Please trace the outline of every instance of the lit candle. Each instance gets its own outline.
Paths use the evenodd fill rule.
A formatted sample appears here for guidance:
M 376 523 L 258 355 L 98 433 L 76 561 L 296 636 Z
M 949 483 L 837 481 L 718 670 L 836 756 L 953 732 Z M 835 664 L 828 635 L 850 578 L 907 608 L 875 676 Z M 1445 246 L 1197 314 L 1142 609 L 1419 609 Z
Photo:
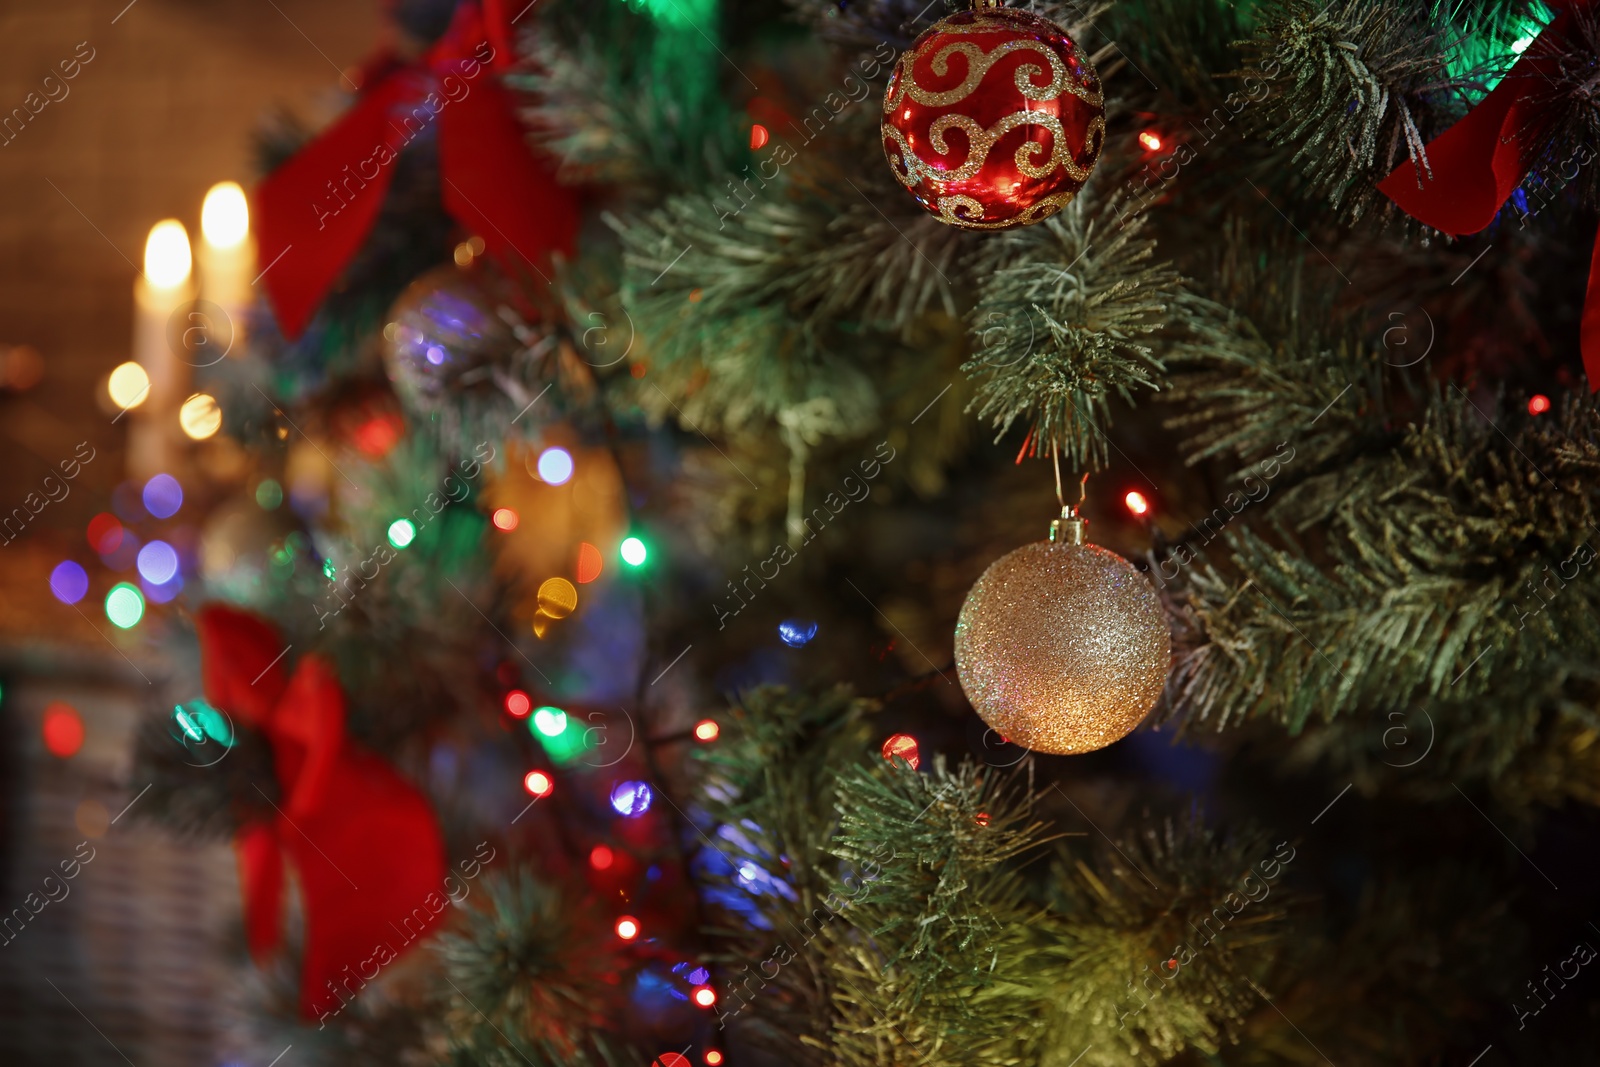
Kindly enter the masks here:
M 213 324 L 217 340 L 235 356 L 239 355 L 243 312 L 251 301 L 251 283 L 256 259 L 254 242 L 249 231 L 249 209 L 245 193 L 238 183 L 229 181 L 212 186 L 204 199 L 201 222 L 203 240 L 198 250 L 201 296 L 223 310 L 230 322 Z
M 129 474 L 139 481 L 169 469 L 179 439 L 177 416 L 178 406 L 187 394 L 189 366 L 174 351 L 169 339 L 169 320 L 174 312 L 193 298 L 191 250 L 187 233 L 180 221 L 169 219 L 154 225 L 146 241 L 143 274 L 136 282 L 133 356 L 148 378 L 148 396 L 130 416 L 128 451 Z

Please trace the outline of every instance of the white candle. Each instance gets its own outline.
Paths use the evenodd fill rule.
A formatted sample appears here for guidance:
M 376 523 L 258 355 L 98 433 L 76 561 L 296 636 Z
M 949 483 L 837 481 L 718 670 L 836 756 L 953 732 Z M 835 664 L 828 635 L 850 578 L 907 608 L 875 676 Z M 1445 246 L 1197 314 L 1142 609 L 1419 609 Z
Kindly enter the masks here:
M 129 414 L 128 469 L 137 482 L 169 469 L 180 439 L 177 417 L 178 406 L 187 394 L 189 367 L 169 344 L 169 319 L 179 307 L 193 299 L 192 258 L 187 232 L 180 221 L 167 219 L 152 228 L 146 242 L 143 275 L 135 282 L 134 358 L 149 378 L 149 390 L 145 401 Z
M 256 259 L 254 242 L 249 231 L 249 212 L 247 199 L 240 185 L 231 181 L 217 184 L 208 191 L 203 204 L 201 224 L 203 240 L 198 250 L 201 296 L 222 309 L 230 322 L 212 324 L 218 340 L 234 357 L 241 354 L 243 313 L 251 301 L 251 285 Z

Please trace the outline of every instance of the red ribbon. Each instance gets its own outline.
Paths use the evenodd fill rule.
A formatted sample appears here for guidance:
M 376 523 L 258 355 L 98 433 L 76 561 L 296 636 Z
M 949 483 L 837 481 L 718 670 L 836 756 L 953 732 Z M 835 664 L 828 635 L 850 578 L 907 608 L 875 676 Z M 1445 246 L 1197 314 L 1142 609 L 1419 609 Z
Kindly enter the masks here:
M 496 81 L 492 68 L 510 61 L 511 37 L 501 0 L 488 0 L 489 21 L 476 2 L 461 3 L 445 36 L 415 65 L 380 56 L 368 64 L 369 78 L 359 99 L 341 118 L 263 180 L 256 189 L 253 206 L 265 287 L 285 337 L 299 336 L 322 299 L 364 243 L 382 207 L 399 152 L 436 119 L 443 208 L 468 231 L 481 237 L 492 255 L 511 267 L 523 262 L 537 270 L 552 251 L 570 252 L 578 226 L 576 198 L 556 181 L 553 167 L 529 151 L 511 94 Z
M 270 956 L 281 943 L 285 856 L 294 867 L 302 890 L 306 934 L 299 1010 L 307 1020 L 336 1011 L 374 976 L 374 960 L 390 959 L 429 930 L 442 912 L 445 869 L 441 834 L 427 799 L 377 756 L 354 747 L 345 736 L 345 699 L 333 669 L 316 655 L 304 655 L 286 680 L 282 662 L 285 647 L 274 627 L 256 616 L 225 606 L 207 605 L 198 614 L 204 691 L 209 702 L 266 734 L 272 746 L 281 799 L 274 818 L 245 825 L 238 836 L 247 944 L 256 960 Z
M 1560 67 L 1561 40 L 1566 37 L 1575 12 L 1593 7 L 1597 0 L 1551 0 L 1560 11 L 1496 87 L 1462 119 L 1426 146 L 1432 179 L 1408 159 L 1377 186 L 1406 213 L 1451 236 L 1475 233 L 1489 226 L 1504 203 L 1519 186 L 1551 138 L 1557 102 L 1547 90 Z M 1600 243 L 1593 252 L 1581 328 L 1581 352 L 1592 390 L 1600 390 Z

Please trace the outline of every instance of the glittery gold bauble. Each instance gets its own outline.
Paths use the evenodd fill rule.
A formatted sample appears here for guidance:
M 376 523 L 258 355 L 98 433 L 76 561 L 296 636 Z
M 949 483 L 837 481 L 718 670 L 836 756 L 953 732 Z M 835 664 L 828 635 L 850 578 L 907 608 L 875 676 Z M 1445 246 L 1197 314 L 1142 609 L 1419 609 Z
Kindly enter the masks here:
M 1040 752 L 1059 754 L 1083 753 L 1103 747 L 1129 734 L 1148 713 L 1162 691 L 1169 669 L 1170 639 L 1165 612 L 1150 582 L 1122 557 L 1100 546 L 1062 542 L 1033 542 L 995 561 L 971 588 L 960 613 L 955 634 L 955 658 L 961 685 L 980 717 L 1006 740 Z

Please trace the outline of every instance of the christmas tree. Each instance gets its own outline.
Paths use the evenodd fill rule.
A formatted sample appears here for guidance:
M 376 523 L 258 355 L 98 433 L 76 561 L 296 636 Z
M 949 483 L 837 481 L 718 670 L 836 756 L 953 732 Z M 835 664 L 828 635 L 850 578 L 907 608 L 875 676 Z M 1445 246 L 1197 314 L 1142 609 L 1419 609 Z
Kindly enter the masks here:
M 391 37 L 331 125 L 274 124 L 253 203 L 268 298 L 249 312 L 247 351 L 196 372 L 223 415 L 201 549 L 203 581 L 186 592 L 199 664 L 150 717 L 135 773 L 156 784 L 137 812 L 178 834 L 236 843 L 243 890 L 232 1044 L 261 1063 L 291 1042 L 301 1063 L 872 1065 L 1443 1064 L 1584 1063 L 1595 1014 L 1592 842 L 1600 793 L 1595 557 L 1600 299 L 1579 291 L 1593 223 L 1599 22 L 1587 4 L 1362 0 L 1042 0 L 1024 7 L 895 1 L 552 0 L 535 5 L 420 0 L 393 5 Z

